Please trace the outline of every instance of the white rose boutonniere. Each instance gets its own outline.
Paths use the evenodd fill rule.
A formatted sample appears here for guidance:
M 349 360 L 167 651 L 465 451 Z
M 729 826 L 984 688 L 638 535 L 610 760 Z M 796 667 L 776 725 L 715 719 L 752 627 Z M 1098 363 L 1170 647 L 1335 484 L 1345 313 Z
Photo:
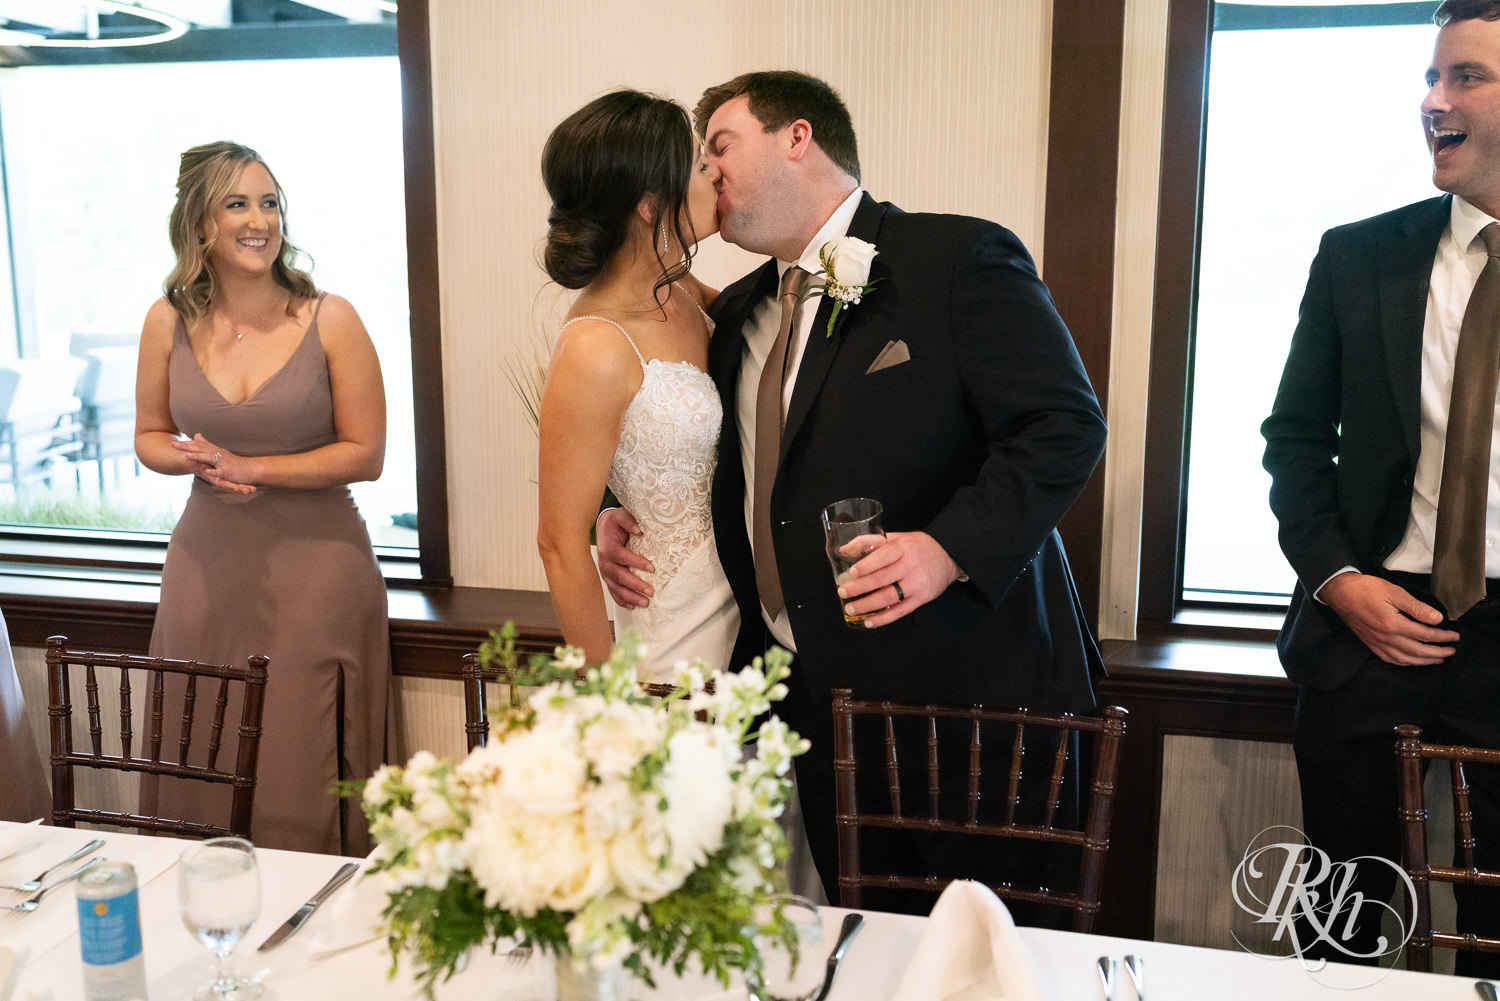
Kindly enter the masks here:
M 828 322 L 825 337 L 831 337 L 840 310 L 846 306 L 859 304 L 865 294 L 872 290 L 880 279 L 870 283 L 869 276 L 871 262 L 878 252 L 873 244 L 857 238 L 846 236 L 822 245 L 819 254 L 823 269 L 815 276 L 823 278 L 823 284 L 812 286 L 804 295 L 828 295 L 836 300 Z

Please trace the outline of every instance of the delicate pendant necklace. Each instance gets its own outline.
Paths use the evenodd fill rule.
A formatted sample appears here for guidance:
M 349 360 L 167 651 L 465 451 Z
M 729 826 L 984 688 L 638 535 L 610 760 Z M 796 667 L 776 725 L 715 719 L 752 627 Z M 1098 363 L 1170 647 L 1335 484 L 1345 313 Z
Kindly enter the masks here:
M 275 311 L 281 304 L 278 302 L 262 317 L 263 321 L 267 317 L 273 315 Z M 242 341 L 244 334 L 244 330 L 234 332 L 234 338 L 236 342 Z

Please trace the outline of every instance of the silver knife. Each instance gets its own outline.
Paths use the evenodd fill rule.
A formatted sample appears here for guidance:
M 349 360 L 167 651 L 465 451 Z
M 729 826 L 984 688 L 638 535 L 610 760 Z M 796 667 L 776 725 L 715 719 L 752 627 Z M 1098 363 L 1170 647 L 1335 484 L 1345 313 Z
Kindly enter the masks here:
M 312 915 L 321 903 L 358 871 L 358 863 L 350 862 L 343 864 L 326 883 L 286 921 L 273 932 L 258 948 L 257 952 L 266 952 L 278 946 L 301 928 Z
M 822 986 L 813 997 L 813 1001 L 824 1001 L 831 988 L 842 958 L 851 939 L 862 926 L 864 919 L 860 913 L 852 913 L 845 916 L 839 936 L 827 962 L 827 972 Z

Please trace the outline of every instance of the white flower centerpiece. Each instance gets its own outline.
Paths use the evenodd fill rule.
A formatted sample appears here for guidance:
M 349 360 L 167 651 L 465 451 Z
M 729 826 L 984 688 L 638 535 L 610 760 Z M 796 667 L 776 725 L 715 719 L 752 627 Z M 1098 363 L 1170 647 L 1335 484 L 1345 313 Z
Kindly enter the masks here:
M 731 970 L 758 969 L 757 933 L 793 942 L 795 933 L 777 912 L 769 926 L 756 927 L 756 911 L 785 889 L 782 868 L 788 849 L 777 819 L 790 796 L 789 764 L 807 745 L 768 710 L 786 694 L 790 655 L 776 647 L 739 672 L 707 675 L 701 664 L 679 664 L 677 689 L 664 700 L 650 699 L 638 686 L 636 668 L 645 651 L 628 635 L 606 662 L 583 671 L 582 651 L 561 647 L 551 662 L 539 657 L 516 679 L 535 688 L 519 705 L 494 712 L 489 743 L 455 763 L 421 751 L 404 766 L 382 766 L 363 788 L 362 801 L 378 846 L 372 871 L 386 873 L 390 889 L 386 917 L 393 974 L 402 954 L 410 954 L 428 998 L 470 948 L 512 938 L 554 955 L 562 968 L 623 969 L 651 985 L 651 963 L 681 974 L 690 957 L 727 987 Z M 514 659 L 514 631 L 508 626 L 480 651 L 485 661 Z M 741 749 L 752 742 L 758 752 L 747 759 Z

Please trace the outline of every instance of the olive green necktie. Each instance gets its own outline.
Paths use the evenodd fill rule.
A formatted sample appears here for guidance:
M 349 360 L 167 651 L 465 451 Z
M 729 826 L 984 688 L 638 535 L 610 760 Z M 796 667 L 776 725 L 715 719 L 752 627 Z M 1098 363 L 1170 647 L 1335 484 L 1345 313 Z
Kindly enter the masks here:
M 811 276 L 805 269 L 793 266 L 782 275 L 779 298 L 781 316 L 777 335 L 762 369 L 757 391 L 755 436 L 753 518 L 753 552 L 759 598 L 773 619 L 784 607 L 770 524 L 770 499 L 779 461 L 783 423 L 782 398 L 785 381 L 788 346 L 801 314 L 803 302 L 802 294 Z
M 1463 317 L 1455 358 L 1435 530 L 1432 578 L 1433 593 L 1443 603 L 1451 619 L 1457 619 L 1486 596 L 1486 518 L 1491 466 L 1491 447 L 1500 365 L 1500 223 L 1490 223 L 1480 234 L 1489 256 L 1475 284 Z

